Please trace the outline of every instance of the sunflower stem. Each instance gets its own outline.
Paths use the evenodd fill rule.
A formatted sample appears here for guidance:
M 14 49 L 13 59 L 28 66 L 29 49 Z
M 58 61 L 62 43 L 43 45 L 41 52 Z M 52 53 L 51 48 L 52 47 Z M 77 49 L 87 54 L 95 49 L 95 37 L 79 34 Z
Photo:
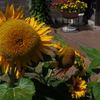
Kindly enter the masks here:
M 48 74 L 47 79 L 47 85 L 49 85 L 50 80 L 52 73 L 55 69 L 51 70 L 50 71 Z
M 10 80 L 10 87 L 14 87 L 15 79 L 15 72 L 14 74 L 15 65 L 13 65 L 11 71 L 10 76 L 9 74 Z

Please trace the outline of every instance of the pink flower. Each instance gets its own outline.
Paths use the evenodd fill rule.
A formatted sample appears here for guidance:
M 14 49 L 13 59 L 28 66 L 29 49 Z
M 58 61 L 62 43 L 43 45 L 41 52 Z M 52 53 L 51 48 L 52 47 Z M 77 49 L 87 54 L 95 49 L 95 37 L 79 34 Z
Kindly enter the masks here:
M 68 79 L 64 79 L 67 81 L 68 81 Z
M 84 90 L 84 92 L 87 92 L 87 90 Z
M 33 76 L 31 77 L 36 78 L 36 76 Z
M 65 75 L 60 75 L 61 78 L 65 77 L 63 76 Z

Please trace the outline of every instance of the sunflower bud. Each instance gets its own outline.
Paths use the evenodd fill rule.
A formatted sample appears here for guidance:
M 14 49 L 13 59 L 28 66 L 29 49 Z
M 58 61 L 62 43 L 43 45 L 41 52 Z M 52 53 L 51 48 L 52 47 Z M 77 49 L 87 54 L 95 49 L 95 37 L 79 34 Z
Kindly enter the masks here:
M 60 51 L 58 56 L 57 59 L 57 60 L 59 63 L 58 67 L 61 68 L 70 68 L 74 63 L 75 57 L 75 53 L 73 49 L 71 47 L 67 46 L 65 47 L 63 47 L 62 51 Z

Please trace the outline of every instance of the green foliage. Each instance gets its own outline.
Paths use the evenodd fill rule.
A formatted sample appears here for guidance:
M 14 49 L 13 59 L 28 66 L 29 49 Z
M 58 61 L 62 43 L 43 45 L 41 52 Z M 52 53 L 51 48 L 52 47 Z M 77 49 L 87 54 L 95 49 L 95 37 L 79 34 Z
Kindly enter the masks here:
M 100 66 L 100 49 L 96 49 L 87 47 L 82 47 L 81 45 L 81 49 L 88 55 L 88 58 L 89 56 L 92 60 L 89 67 L 88 66 L 87 73 L 91 74 L 90 75 L 90 76 L 95 75 L 100 73 L 100 68 L 96 68 Z M 92 100 L 100 100 L 100 83 L 98 78 L 98 82 L 94 82 L 94 81 L 87 82 L 88 89 L 89 87 L 91 90 L 89 93 L 91 94 Z M 91 100 L 90 98 L 89 100 Z
M 96 83 L 93 87 L 93 94 L 96 100 L 100 100 L 100 82 Z
M 89 57 L 93 59 L 91 62 L 90 67 L 89 65 L 89 69 L 94 69 L 100 66 L 100 49 L 96 49 L 87 47 L 82 47 L 81 45 L 81 48 Z
M 54 56 L 48 55 L 42 53 L 44 60 L 39 60 L 37 63 L 32 61 L 31 64 L 31 66 L 27 66 L 27 69 L 24 71 L 26 72 L 24 76 L 18 79 L 15 77 L 14 72 L 15 72 L 14 68 L 15 66 L 12 67 L 8 74 L 9 80 L 9 82 L 8 82 L 3 79 L 4 75 L 3 72 L 0 76 L 1 76 L 0 81 L 0 100 L 67 100 L 100 100 L 100 79 L 98 79 L 98 82 L 93 81 L 91 80 L 91 76 L 95 75 L 100 73 L 100 68 L 98 68 L 100 65 L 100 50 L 92 48 L 84 47 L 81 46 L 81 49 L 91 58 L 91 62 L 90 66 L 86 66 L 88 67 L 85 71 L 85 66 L 83 57 L 80 56 L 83 56 L 79 54 L 75 55 L 75 58 L 73 66 L 75 68 L 75 72 L 71 73 L 71 74 L 69 77 L 66 70 L 66 67 L 61 66 L 63 65 L 52 66 L 52 64 L 54 64 L 58 63 L 56 57 L 57 57 L 56 52 Z M 60 41 L 62 47 L 67 46 L 68 46 L 61 37 L 56 34 L 56 32 L 54 32 L 55 39 L 58 41 Z M 72 93 L 73 93 L 76 91 L 78 91 L 78 93 L 82 92 L 79 90 L 83 90 L 84 94 L 79 94 L 82 96 L 79 98 L 72 98 Z M 84 89 L 82 89 L 86 86 L 82 87 L 84 85 L 88 86 Z M 62 59 L 63 57 L 63 52 L 61 55 Z M 72 90 L 71 91 L 70 86 L 72 86 Z M 76 92 L 74 95 L 77 94 Z M 63 60 L 66 61 L 66 60 L 67 59 Z
M 89 56 L 87 57 L 93 58 L 93 59 L 99 56 L 100 56 L 100 49 L 95 49 L 93 48 L 80 46 L 83 51 Z
M 97 57 L 93 59 L 89 67 L 89 69 L 94 69 L 100 66 L 100 57 Z
M 48 25 L 52 24 L 52 21 L 49 8 L 47 7 L 46 0 L 32 0 L 30 6 L 29 4 L 30 8 L 31 9 L 29 9 L 32 16 L 35 17 L 36 20 L 38 20 L 38 24 L 39 23 L 45 22 L 46 25 Z
M 91 81 L 89 82 L 87 82 L 87 86 L 90 88 L 94 86 L 96 83 L 97 82 Z
M 3 99 L 5 96 L 5 94 L 9 87 L 9 84 L 5 83 L 4 84 L 0 84 L 0 100 L 5 100 Z
M 13 88 L 11 88 L 10 89 L 9 84 L 5 83 L 0 85 L 0 100 L 32 100 L 32 97 L 35 93 L 35 89 L 34 84 L 30 79 L 25 78 L 21 78 L 19 81 L 17 86 Z

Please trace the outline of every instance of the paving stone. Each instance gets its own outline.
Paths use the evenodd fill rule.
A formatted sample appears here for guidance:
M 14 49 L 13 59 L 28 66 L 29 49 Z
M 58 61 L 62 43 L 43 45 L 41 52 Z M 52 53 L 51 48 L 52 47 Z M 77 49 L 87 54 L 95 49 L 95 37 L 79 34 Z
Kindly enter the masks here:
M 100 27 L 95 26 L 95 28 L 89 25 L 80 26 L 79 28 L 81 29 L 80 31 L 66 32 L 61 31 L 61 28 L 65 25 L 63 24 L 55 24 L 52 28 L 52 30 L 55 30 L 60 37 L 68 44 L 74 49 L 78 50 L 82 55 L 83 55 L 86 67 L 88 68 L 90 64 L 92 59 L 87 56 L 86 53 L 81 50 L 80 46 L 89 47 L 97 49 L 100 49 Z M 98 81 L 100 74 L 95 75 L 91 76 L 91 80 L 96 81 Z M 72 66 L 72 69 L 71 67 L 67 74 L 70 76 L 71 75 L 75 72 L 75 70 Z M 53 35 L 53 34 L 54 33 L 50 34 Z

